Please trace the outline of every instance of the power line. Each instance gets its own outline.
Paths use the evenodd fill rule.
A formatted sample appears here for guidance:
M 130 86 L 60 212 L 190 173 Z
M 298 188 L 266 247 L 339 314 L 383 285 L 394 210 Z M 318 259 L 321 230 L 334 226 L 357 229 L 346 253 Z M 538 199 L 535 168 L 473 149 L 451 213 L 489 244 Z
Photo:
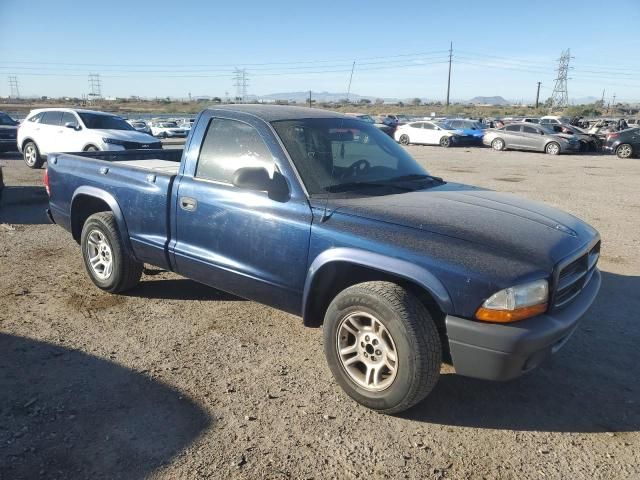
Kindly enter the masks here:
M 19 85 L 17 76 L 10 76 L 8 77 L 10 89 L 11 92 L 10 97 L 18 99 L 20 98 Z
M 571 57 L 569 48 L 560 56 L 554 87 L 551 98 L 551 104 L 550 109 L 559 108 L 566 108 L 569 104 L 567 83 L 569 68 L 569 64 Z

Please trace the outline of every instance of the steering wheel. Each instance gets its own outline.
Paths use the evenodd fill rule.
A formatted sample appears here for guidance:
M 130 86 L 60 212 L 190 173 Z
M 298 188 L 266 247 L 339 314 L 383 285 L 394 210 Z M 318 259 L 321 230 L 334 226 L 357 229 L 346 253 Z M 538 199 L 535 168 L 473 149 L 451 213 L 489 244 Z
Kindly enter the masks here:
M 341 177 L 344 178 L 351 176 L 356 176 L 361 173 L 365 172 L 371 168 L 371 165 L 369 161 L 365 159 L 359 159 L 349 166 L 346 172 Z

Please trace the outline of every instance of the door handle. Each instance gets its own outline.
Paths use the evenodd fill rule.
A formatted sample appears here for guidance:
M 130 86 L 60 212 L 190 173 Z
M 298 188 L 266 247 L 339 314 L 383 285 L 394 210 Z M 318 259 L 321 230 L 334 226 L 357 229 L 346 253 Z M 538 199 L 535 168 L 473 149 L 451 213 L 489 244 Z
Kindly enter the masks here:
M 192 211 L 196 210 L 197 205 L 197 201 L 194 199 L 190 197 L 180 197 L 180 206 L 183 210 L 188 211 Z

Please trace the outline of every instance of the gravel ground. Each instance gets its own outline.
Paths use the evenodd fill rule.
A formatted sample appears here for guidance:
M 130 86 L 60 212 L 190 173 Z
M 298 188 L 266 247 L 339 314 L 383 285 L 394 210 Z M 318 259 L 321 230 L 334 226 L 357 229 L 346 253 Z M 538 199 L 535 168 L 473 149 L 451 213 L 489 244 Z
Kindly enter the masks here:
M 77 245 L 64 230 L 48 223 L 43 213 L 46 202 L 41 171 L 29 171 L 16 154 L 0 155 L 7 186 L 0 204 L 0 479 L 41 478 L 388 478 L 607 479 L 640 478 L 640 337 L 637 313 L 640 309 L 640 193 L 640 160 L 623 161 L 611 156 L 546 156 L 542 154 L 410 146 L 409 151 L 435 175 L 540 200 L 575 214 L 598 228 L 603 238 L 602 256 L 603 286 L 597 301 L 567 346 L 536 371 L 510 383 L 483 382 L 456 376 L 450 367 L 443 367 L 440 383 L 424 402 L 398 417 L 380 415 L 355 404 L 335 385 L 323 358 L 321 330 L 304 328 L 300 318 L 205 287 L 169 273 L 148 269 L 139 288 L 121 297 L 100 292 L 86 277 Z

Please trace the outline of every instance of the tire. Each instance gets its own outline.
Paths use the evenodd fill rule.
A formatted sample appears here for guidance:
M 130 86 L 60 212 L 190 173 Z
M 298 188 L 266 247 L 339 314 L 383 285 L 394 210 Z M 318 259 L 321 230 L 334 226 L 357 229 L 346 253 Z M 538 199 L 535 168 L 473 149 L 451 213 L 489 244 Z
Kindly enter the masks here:
M 143 268 L 143 264 L 136 261 L 126 253 L 114 216 L 111 212 L 100 212 L 90 216 L 86 221 L 82 229 L 80 245 L 86 270 L 94 284 L 101 289 L 113 293 L 123 292 L 136 286 L 139 282 Z M 90 258 L 96 258 L 103 263 L 92 266 Z M 110 260 L 110 269 L 107 268 L 108 260 Z
M 445 147 L 443 148 L 448 148 L 450 147 L 452 143 L 450 137 L 446 136 L 443 136 L 440 140 L 439 142 L 440 146 Z
M 93 145 L 88 145 L 90 146 L 85 147 L 84 151 L 87 152 L 95 152 L 100 150 L 95 146 Z
M 376 281 L 357 284 L 344 290 L 336 296 L 327 309 L 324 321 L 324 347 L 326 359 L 335 379 L 344 391 L 357 402 L 369 408 L 391 414 L 406 410 L 424 399 L 431 391 L 438 381 L 442 359 L 442 346 L 436 325 L 423 303 L 413 294 L 399 285 L 388 282 Z M 364 360 L 377 369 L 373 370 L 366 366 Z M 370 327 L 375 324 L 380 328 L 374 332 Z M 355 350 L 344 353 L 351 348 Z
M 549 142 L 545 147 L 545 153 L 546 153 L 550 155 L 559 155 L 561 151 L 561 149 L 560 145 L 556 142 Z
M 38 169 L 42 167 L 44 160 L 40 154 L 39 150 L 36 144 L 32 141 L 28 141 L 23 148 L 23 158 L 25 162 L 28 167 L 34 169 Z
M 616 154 L 618 158 L 625 159 L 630 158 L 634 155 L 633 148 L 630 144 L 620 144 L 616 149 Z
M 494 150 L 499 151 L 503 151 L 505 148 L 505 141 L 500 138 L 496 138 L 491 142 L 491 146 Z
M 406 146 L 410 144 L 410 139 L 408 135 L 406 134 L 402 134 L 399 139 L 399 143 Z

